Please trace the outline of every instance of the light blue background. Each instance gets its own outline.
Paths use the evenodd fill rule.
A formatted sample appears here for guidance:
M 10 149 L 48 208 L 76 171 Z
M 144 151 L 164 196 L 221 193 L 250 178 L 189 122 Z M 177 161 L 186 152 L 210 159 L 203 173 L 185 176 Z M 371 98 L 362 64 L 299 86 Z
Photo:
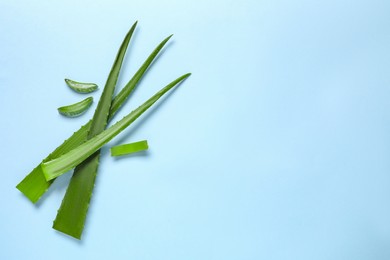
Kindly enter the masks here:
M 317 259 L 390 259 L 390 1 L 333 0 L 191 1 L 30 1 L 0 0 L 0 110 L 1 116 L 0 259 Z M 135 19 L 140 21 L 128 52 L 120 82 L 122 87 L 145 58 L 162 39 L 174 32 L 174 38 L 144 79 L 119 116 L 124 115 L 177 76 L 191 71 L 193 75 L 164 101 L 108 145 L 147 139 L 150 145 L 149 153 L 114 160 L 105 147 L 82 242 L 77 241 L 53 230 L 51 226 L 66 189 L 70 176 L 63 176 L 35 207 L 14 187 L 35 165 L 82 124 L 92 116 L 93 108 L 78 119 L 67 119 L 57 114 L 56 108 L 82 99 L 64 85 L 64 78 L 96 82 L 102 88 L 92 96 L 97 101 L 121 41 Z

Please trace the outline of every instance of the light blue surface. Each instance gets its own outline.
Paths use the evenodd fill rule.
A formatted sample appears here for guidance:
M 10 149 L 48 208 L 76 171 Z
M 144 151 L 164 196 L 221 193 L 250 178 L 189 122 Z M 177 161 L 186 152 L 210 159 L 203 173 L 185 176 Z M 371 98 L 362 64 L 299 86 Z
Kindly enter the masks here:
M 0 79 L 1 133 L 0 160 L 2 168 L 0 186 L 0 259 L 277 259 L 388 260 L 390 254 L 390 1 L 309 0 L 215 1 L 22 1 L 0 0 Z M 174 38 L 149 72 L 118 118 L 131 110 L 177 76 L 190 71 L 193 75 L 154 110 L 108 145 L 147 139 L 151 150 L 145 155 L 116 159 L 111 157 L 105 147 L 84 234 L 81 242 L 54 231 L 51 226 L 66 189 L 70 176 L 64 176 L 35 207 L 14 187 L 35 165 L 82 124 L 92 116 L 93 108 L 78 119 L 67 119 L 57 114 L 56 108 L 83 98 L 66 87 L 63 78 L 99 83 L 100 91 L 92 95 L 97 101 L 120 43 L 135 19 L 140 21 L 128 53 L 120 82 L 123 86 L 152 49 L 165 37 L 174 32 Z

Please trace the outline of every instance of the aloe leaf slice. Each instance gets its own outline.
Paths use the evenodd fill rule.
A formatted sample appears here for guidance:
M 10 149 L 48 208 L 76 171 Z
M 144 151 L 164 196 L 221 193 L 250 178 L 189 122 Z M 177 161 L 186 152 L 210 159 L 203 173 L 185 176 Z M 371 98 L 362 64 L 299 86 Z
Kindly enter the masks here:
M 111 156 L 120 156 L 127 155 L 129 154 L 147 150 L 148 148 L 148 144 L 147 140 L 143 140 L 141 141 L 135 142 L 126 144 L 118 145 L 110 148 Z
M 70 105 L 60 107 L 57 109 L 59 112 L 61 114 L 68 117 L 76 117 L 81 115 L 86 112 L 88 108 L 92 105 L 93 101 L 93 97 L 88 97 L 81 101 Z
M 70 151 L 57 158 L 50 161 L 46 162 L 41 165 L 46 180 L 50 180 L 59 176 L 75 167 L 95 152 L 130 125 L 133 122 L 150 107 L 162 96 L 179 83 L 191 75 L 189 72 L 175 80 L 162 89 L 140 106 L 109 128 Z
M 98 86 L 94 83 L 85 83 L 79 82 L 69 79 L 65 79 L 66 84 L 72 89 L 75 91 L 79 93 L 90 93 L 97 90 L 98 88 Z
M 20 191 L 33 203 L 36 203 L 51 185 L 53 181 L 46 181 L 41 168 L 40 164 L 32 170 L 16 187 Z M 164 39 L 149 56 L 145 62 L 139 69 L 133 78 L 137 77 L 138 81 L 132 80 L 133 84 L 128 83 L 113 100 L 112 104 L 116 104 L 115 108 L 111 105 L 109 121 L 113 118 L 115 114 L 124 103 L 134 87 L 145 72 L 147 68 L 151 66 L 153 61 L 169 39 L 169 38 Z M 91 120 L 83 126 L 70 137 L 66 140 L 42 161 L 41 163 L 54 159 L 76 147 L 85 141 L 91 124 Z

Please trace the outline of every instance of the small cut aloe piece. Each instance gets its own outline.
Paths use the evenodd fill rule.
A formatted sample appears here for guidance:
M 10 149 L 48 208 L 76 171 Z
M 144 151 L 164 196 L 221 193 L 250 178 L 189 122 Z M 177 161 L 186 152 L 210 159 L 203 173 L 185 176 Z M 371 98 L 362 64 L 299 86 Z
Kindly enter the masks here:
M 147 140 L 142 140 L 142 141 L 125 144 L 120 145 L 112 147 L 111 146 L 110 152 L 111 150 L 111 156 L 121 156 L 129 154 L 147 150 L 148 148 L 148 144 Z
M 90 93 L 97 90 L 98 88 L 98 86 L 94 83 L 86 83 L 78 82 L 73 80 L 67 79 L 65 79 L 66 84 L 72 89 L 75 91 L 79 93 Z
M 70 117 L 76 117 L 81 115 L 86 112 L 87 109 L 92 105 L 93 101 L 93 97 L 89 97 L 81 101 L 70 105 L 64 106 L 58 108 L 59 113 L 65 116 Z

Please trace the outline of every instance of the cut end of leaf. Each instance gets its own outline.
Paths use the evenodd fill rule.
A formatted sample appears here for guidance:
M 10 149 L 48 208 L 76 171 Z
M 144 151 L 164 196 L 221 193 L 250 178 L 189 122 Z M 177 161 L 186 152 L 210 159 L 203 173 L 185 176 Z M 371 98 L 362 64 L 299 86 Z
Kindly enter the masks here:
M 48 189 L 48 188 L 51 184 L 51 182 L 47 182 L 42 174 L 40 166 L 39 166 L 35 168 L 34 169 L 29 176 L 28 174 L 16 187 L 19 191 L 23 193 L 31 202 L 35 204 L 39 199 L 42 195 L 42 191 L 44 191 Z
M 41 169 L 46 180 L 46 181 L 50 181 L 61 175 L 62 173 L 66 172 L 66 170 L 62 171 L 57 169 L 53 170 L 51 166 L 56 160 L 57 159 L 53 159 L 53 160 L 41 164 Z
M 53 224 L 52 228 L 62 233 L 70 236 L 76 239 L 81 240 L 81 236 L 82 234 L 81 232 L 77 232 L 77 230 L 83 230 L 81 229 L 76 229 L 72 228 L 72 229 L 68 228 L 68 227 L 73 225 L 62 225 L 58 223 L 60 222 L 54 221 Z

